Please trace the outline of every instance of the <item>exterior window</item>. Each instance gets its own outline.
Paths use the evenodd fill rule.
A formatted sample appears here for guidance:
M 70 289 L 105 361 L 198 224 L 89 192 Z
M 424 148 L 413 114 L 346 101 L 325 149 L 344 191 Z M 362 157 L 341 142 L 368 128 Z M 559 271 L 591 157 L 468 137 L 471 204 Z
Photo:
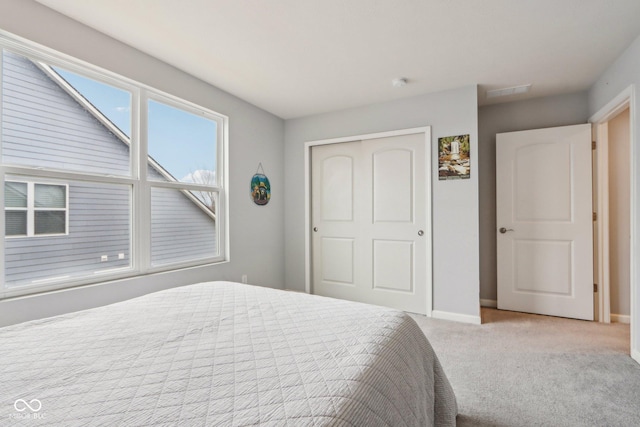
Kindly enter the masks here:
M 218 184 L 217 173 L 217 154 L 218 124 L 215 120 L 184 105 L 148 100 L 148 143 L 150 159 L 148 166 L 148 178 L 151 183 L 151 263 L 156 266 L 218 256 L 218 222 L 216 216 L 216 205 L 221 189 Z M 160 182 L 173 182 L 172 188 L 161 188 Z
M 5 262 L 0 262 L 0 298 L 224 261 L 228 223 L 224 217 L 227 200 L 225 181 L 227 118 L 204 108 L 110 73 L 91 68 L 51 53 L 41 54 L 36 47 L 22 48 L 20 43 L 0 34 L 1 64 L 0 85 L 0 174 L 3 178 L 5 238 L 2 242 Z
M 27 214 L 28 210 L 27 197 L 27 183 L 21 182 L 5 182 L 5 232 L 7 236 L 27 236 Z
M 67 213 L 68 209 L 67 198 L 68 185 L 48 184 L 25 182 L 5 181 L 5 235 L 13 237 L 20 236 L 31 237 L 41 235 L 67 234 Z

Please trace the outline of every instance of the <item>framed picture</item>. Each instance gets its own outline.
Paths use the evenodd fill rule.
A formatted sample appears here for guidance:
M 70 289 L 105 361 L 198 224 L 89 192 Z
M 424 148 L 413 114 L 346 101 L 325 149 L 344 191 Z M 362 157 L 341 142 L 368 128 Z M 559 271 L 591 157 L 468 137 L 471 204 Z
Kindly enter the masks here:
M 451 136 L 443 137 L 438 139 L 438 174 L 439 180 L 470 179 L 470 134 L 466 135 Z

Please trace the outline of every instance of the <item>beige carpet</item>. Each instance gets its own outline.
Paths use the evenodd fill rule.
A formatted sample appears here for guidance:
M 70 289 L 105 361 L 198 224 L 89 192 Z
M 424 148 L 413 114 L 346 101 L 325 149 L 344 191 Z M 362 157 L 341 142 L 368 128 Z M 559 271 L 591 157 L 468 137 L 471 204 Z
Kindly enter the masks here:
M 414 316 L 436 351 L 456 393 L 459 409 L 458 426 L 640 426 L 640 366 L 629 357 L 629 324 L 606 324 L 486 309 L 482 309 L 483 325 L 472 325 Z

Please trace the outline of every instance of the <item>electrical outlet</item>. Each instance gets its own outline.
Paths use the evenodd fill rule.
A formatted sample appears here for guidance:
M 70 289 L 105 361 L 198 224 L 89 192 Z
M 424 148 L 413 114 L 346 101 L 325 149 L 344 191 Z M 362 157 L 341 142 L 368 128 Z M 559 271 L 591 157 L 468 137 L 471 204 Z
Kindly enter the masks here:
M 247 284 L 248 282 L 248 278 L 246 274 L 243 274 L 241 278 L 242 283 Z
M 105 262 L 108 261 L 108 255 L 102 255 L 101 258 L 101 262 Z

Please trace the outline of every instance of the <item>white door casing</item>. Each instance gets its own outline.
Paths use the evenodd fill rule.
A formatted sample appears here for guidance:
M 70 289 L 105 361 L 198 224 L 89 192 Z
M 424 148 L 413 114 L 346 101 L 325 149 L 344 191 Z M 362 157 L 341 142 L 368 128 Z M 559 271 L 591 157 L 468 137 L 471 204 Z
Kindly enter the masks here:
M 592 232 L 591 125 L 581 125 L 498 134 L 496 140 L 497 247 L 498 271 L 498 308 L 502 309 L 582 319 L 593 320 L 593 257 Z
M 326 145 L 313 146 L 311 152 L 312 291 L 316 294 L 387 306 L 411 312 L 427 314 L 427 296 L 428 264 L 430 237 L 427 227 L 427 189 L 424 132 Z
M 590 118 L 589 122 L 594 124 L 598 129 L 597 135 L 604 134 L 608 122 L 626 108 L 629 108 L 630 122 L 629 136 L 630 144 L 629 148 L 630 178 L 630 248 L 630 305 L 630 350 L 631 356 L 636 362 L 640 363 L 640 321 L 637 309 L 640 305 L 640 282 L 637 265 L 640 265 L 637 259 L 638 235 L 638 187 L 637 183 L 638 179 L 637 141 L 636 132 L 637 122 L 635 86 L 632 84 L 626 88 Z M 598 235 L 604 236 L 607 225 L 597 221 Z M 598 262 L 601 263 L 608 258 L 609 254 L 602 251 L 598 255 Z M 596 155 L 600 158 L 601 150 L 596 149 Z M 605 191 L 599 187 L 598 191 Z M 600 276 L 604 274 L 601 269 Z M 601 297 L 600 304 L 604 302 Z M 604 162 L 604 158 L 598 161 Z

